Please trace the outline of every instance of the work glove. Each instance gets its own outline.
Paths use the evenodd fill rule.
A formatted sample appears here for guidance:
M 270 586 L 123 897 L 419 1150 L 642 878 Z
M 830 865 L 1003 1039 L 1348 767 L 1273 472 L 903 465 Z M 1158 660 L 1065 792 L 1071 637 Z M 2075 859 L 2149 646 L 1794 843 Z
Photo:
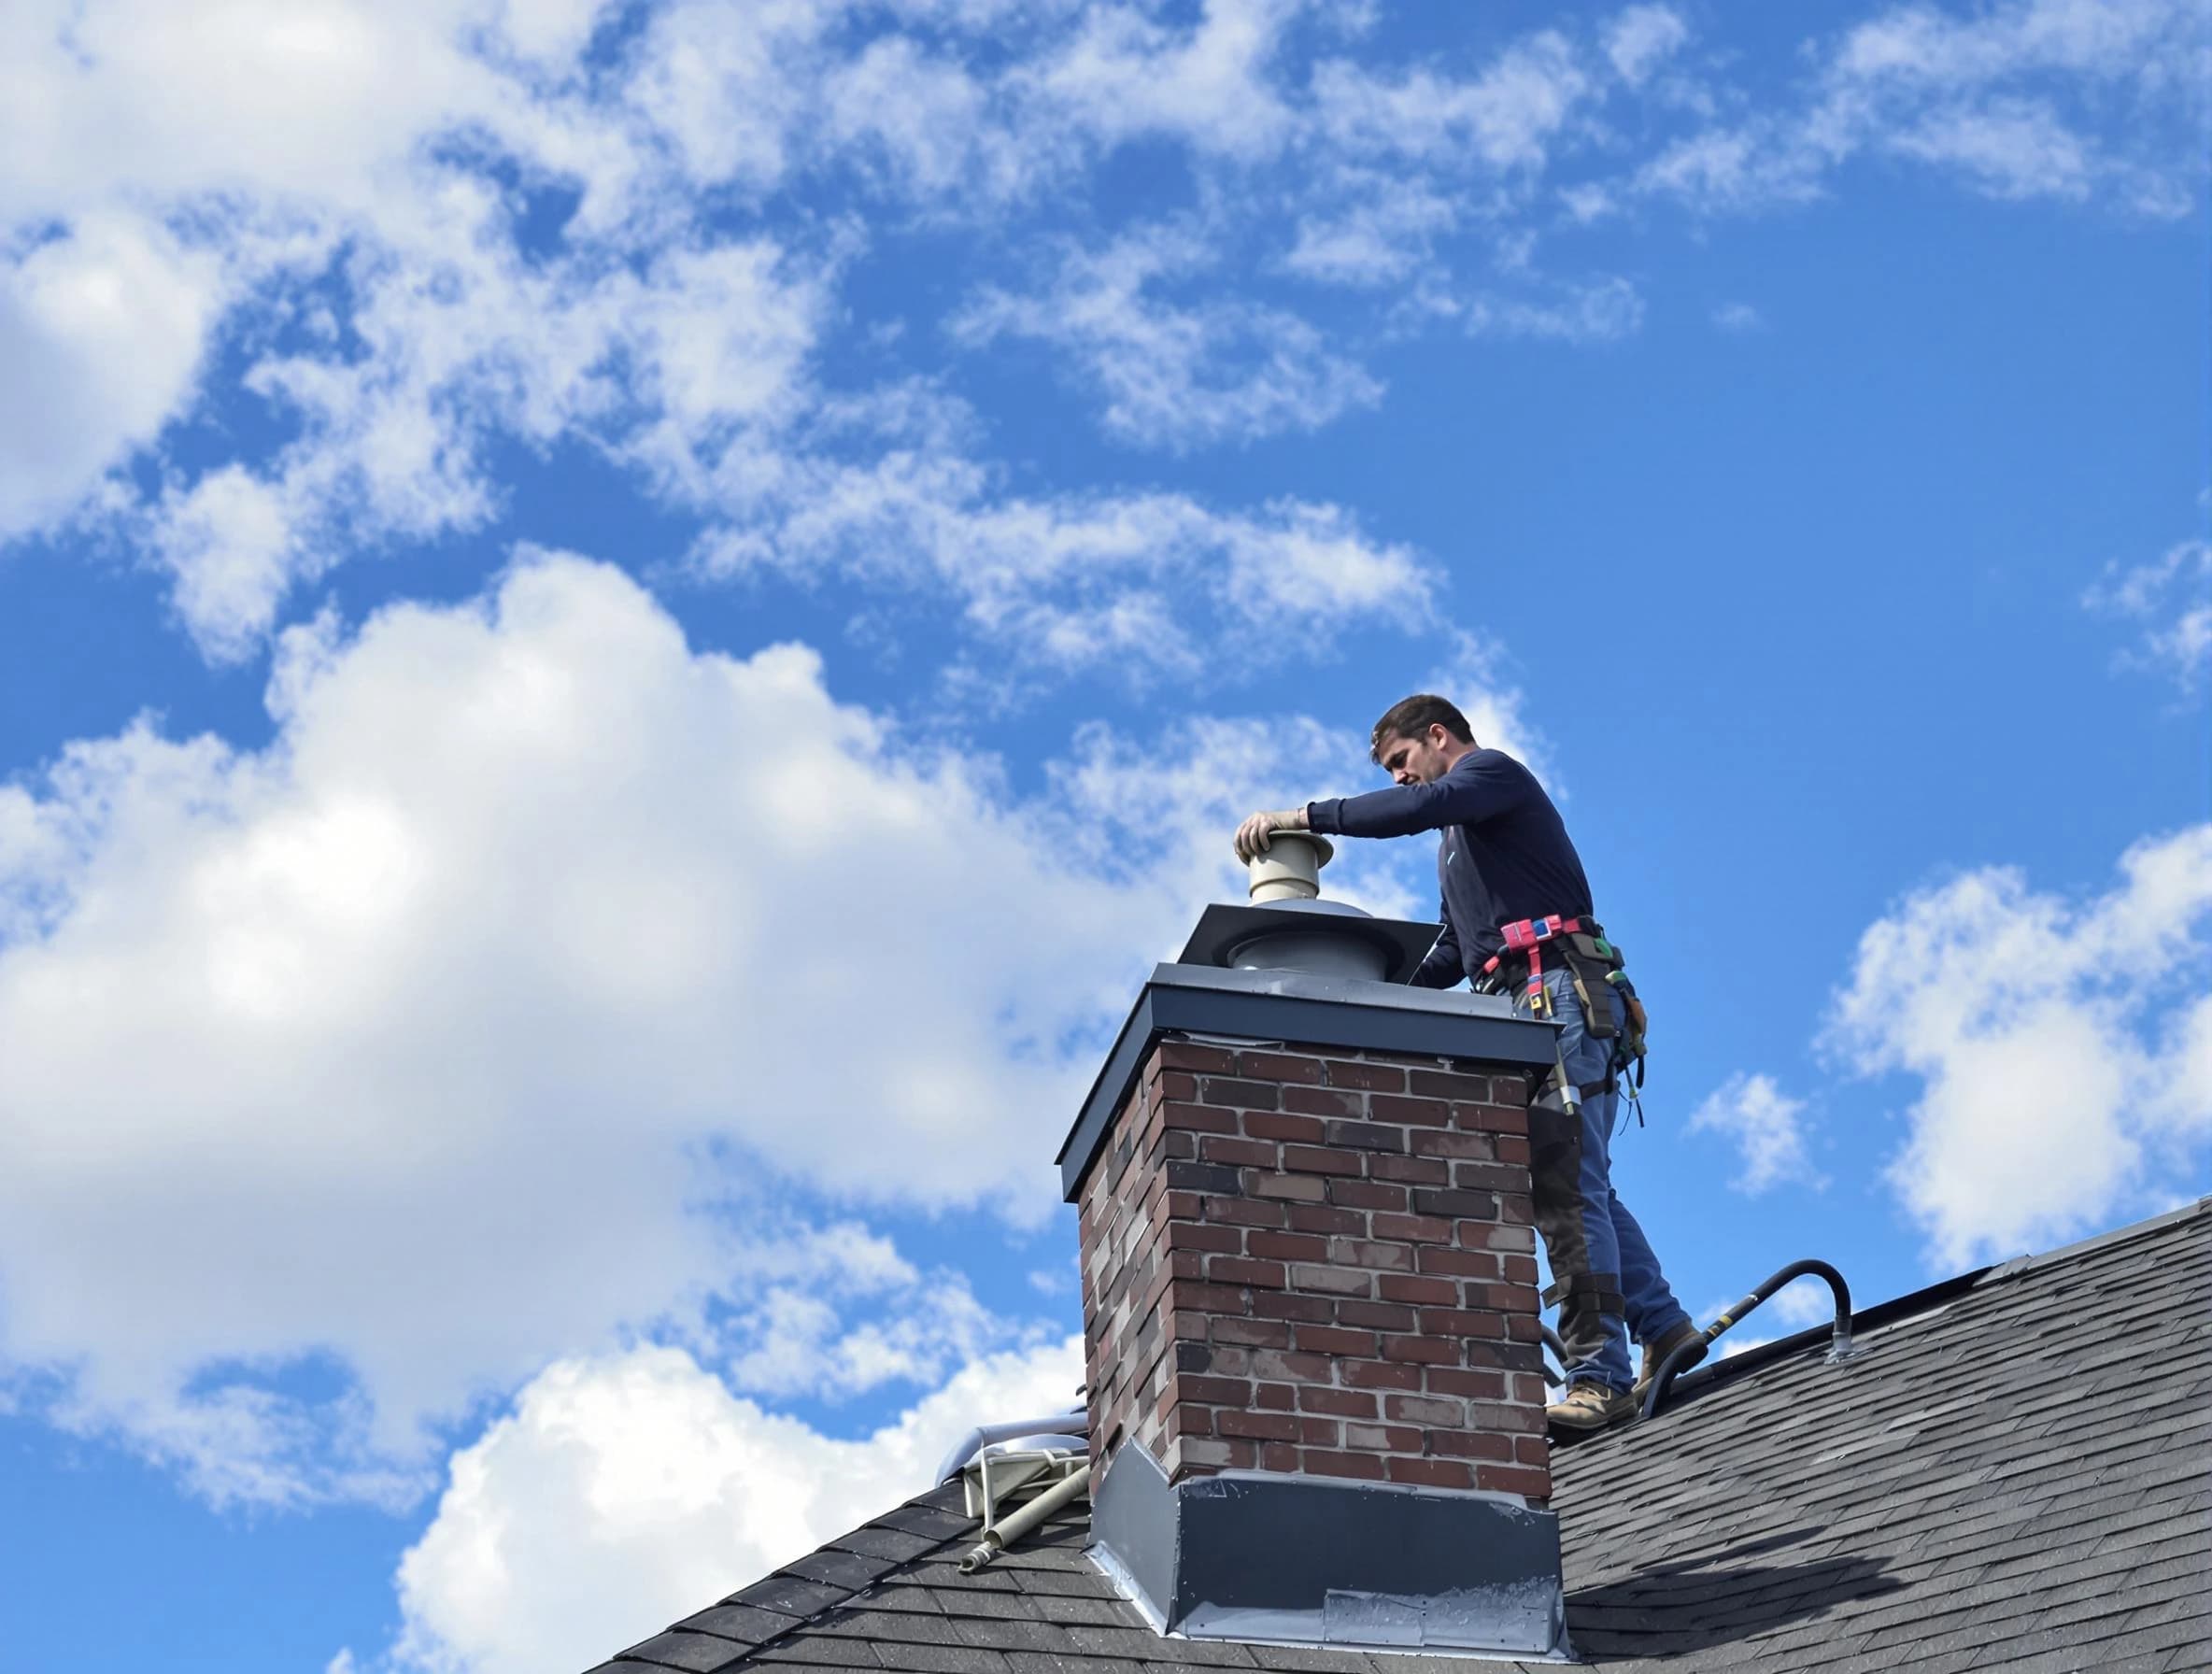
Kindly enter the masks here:
M 1247 863 L 1269 849 L 1273 832 L 1283 830 L 1302 830 L 1308 829 L 1306 810 L 1302 807 L 1289 810 L 1255 812 L 1240 825 L 1234 840 L 1234 848 L 1239 859 Z

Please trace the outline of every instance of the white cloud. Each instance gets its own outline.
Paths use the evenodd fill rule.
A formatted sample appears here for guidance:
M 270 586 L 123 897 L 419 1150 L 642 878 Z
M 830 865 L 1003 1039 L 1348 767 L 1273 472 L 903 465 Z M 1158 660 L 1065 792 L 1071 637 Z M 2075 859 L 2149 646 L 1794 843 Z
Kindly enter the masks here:
M 197 385 L 206 336 L 225 302 L 222 266 L 211 257 L 186 249 L 159 224 L 131 215 L 107 213 L 81 218 L 69 231 L 13 255 L 0 253 L 0 362 L 8 371 L 0 383 L 0 540 L 75 509 L 92 492 L 105 472 L 153 438 Z
M 1736 1142 L 1741 1158 L 1741 1171 L 1730 1184 L 1734 1189 L 1754 1196 L 1784 1183 L 1823 1185 L 1808 1156 L 1803 1121 L 1805 1102 L 1783 1094 L 1770 1076 L 1737 1072 L 1701 1102 L 1690 1118 L 1690 1130 L 1720 1133 Z
M 2119 887 L 2080 906 L 2031 889 L 2017 870 L 1985 869 L 1913 894 L 1862 936 L 1851 979 L 1835 1000 L 1827 1039 L 1861 1074 L 1903 1070 L 1921 1080 L 1905 1145 L 1891 1161 L 1887 1179 L 1944 1264 L 1954 1266 L 2061 1241 L 2190 1179 L 2212 1117 L 2211 1084 L 2191 1077 L 2205 1058 L 2203 923 L 2212 912 L 2212 825 L 2140 842 L 2121 858 Z
M 1628 7 L 1614 18 L 1603 32 L 1606 54 L 1622 79 L 1633 86 L 1642 84 L 1661 64 L 1677 52 L 1689 39 L 1690 30 L 1680 15 L 1667 6 L 1648 4 Z
M 1553 301 L 1477 295 L 1460 308 L 1468 331 L 1472 334 L 1591 344 L 1613 342 L 1634 334 L 1641 326 L 1645 310 L 1642 299 L 1631 281 L 1618 276 L 1564 289 Z
M 1764 331 L 1767 327 L 1765 319 L 1754 305 L 1738 301 L 1729 301 L 1718 305 L 1712 311 L 1711 319 L 1717 329 L 1734 334 L 1748 334 Z
M 1202 901 L 1231 890 L 1234 819 L 1355 772 L 1357 738 L 1307 722 L 1194 722 L 1149 749 L 1093 728 L 1030 802 L 1009 796 L 994 761 L 902 742 L 872 716 L 832 701 L 813 652 L 783 645 L 741 660 L 698 653 L 638 586 L 610 568 L 535 554 L 477 603 L 389 607 L 348 638 L 328 620 L 289 634 L 269 693 L 277 736 L 262 751 L 163 739 L 148 726 L 70 747 L 40 786 L 0 787 L 0 1103 L 10 1168 L 0 1175 L 0 1365 L 59 1381 L 52 1414 L 79 1428 L 117 1431 L 217 1498 L 407 1497 L 436 1428 L 560 1354 L 588 1352 L 621 1329 L 664 1328 L 724 1348 L 756 1387 L 838 1392 L 934 1375 L 949 1359 L 1019 1341 L 945 1275 L 915 1273 L 870 1242 L 810 1223 L 793 1190 L 864 1202 L 988 1207 L 1029 1222 L 1056 1200 L 1049 1151 L 1144 967 L 1174 947 Z M 310 1397 L 287 1377 L 312 1364 L 333 1369 L 342 1396 Z
M 1071 1408 L 1083 1375 L 1081 1338 L 974 1361 L 890 1425 L 858 1440 L 834 1439 L 736 1397 L 681 1350 L 662 1348 L 554 1364 L 532 1382 L 506 1415 L 451 1460 L 450 1481 L 431 1525 L 401 1562 L 397 1582 L 404 1624 L 394 1662 L 435 1674 L 533 1674 L 614 1654 L 925 1490 L 944 1450 L 974 1425 Z
M 2158 559 L 2136 566 L 2106 565 L 2102 580 L 2083 594 L 2083 605 L 2105 615 L 2148 623 L 2140 647 L 2122 655 L 2121 665 L 2162 674 L 2172 678 L 2185 697 L 2192 697 L 2212 674 L 2212 543 L 2193 539 L 2177 544 Z
M 963 346 L 978 349 L 1007 336 L 1041 342 L 1076 362 L 1104 404 L 1101 420 L 1109 433 L 1132 445 L 1174 447 L 1320 428 L 1352 407 L 1372 405 L 1382 388 L 1355 362 L 1331 350 L 1314 326 L 1286 311 L 1248 302 L 1176 304 L 1156 293 L 1163 283 L 1203 272 L 1210 262 L 1206 239 L 1198 229 L 1155 227 L 1125 234 L 1099 251 L 1066 250 L 1051 285 L 1034 297 L 986 288 L 950 324 Z
M 1316 67 L 1312 79 L 1318 121 L 1324 134 L 1346 154 L 1425 163 L 1454 170 L 1478 163 L 1493 171 L 1541 168 L 1549 147 L 1592 86 L 1570 44 L 1556 32 L 1545 31 L 1513 43 L 1476 77 L 1462 80 L 1419 67 L 1396 77 L 1379 76 L 1345 61 L 1326 61 Z

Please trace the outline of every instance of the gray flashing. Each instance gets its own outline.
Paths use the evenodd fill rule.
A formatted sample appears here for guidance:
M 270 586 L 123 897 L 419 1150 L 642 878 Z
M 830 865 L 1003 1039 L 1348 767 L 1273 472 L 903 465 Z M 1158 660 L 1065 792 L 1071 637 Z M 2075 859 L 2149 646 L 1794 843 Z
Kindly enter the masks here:
M 1260 904 L 1217 903 L 1207 905 L 1176 963 L 1186 966 L 1237 968 L 1241 950 L 1275 935 L 1319 930 L 1366 945 L 1379 961 L 1379 980 L 1394 985 L 1407 982 L 1440 936 L 1442 926 L 1439 923 L 1376 918 L 1335 901 L 1294 901 Z
M 1147 1055 L 1160 1037 L 1174 1033 L 1496 1063 L 1516 1068 L 1545 1068 L 1554 1063 L 1557 1024 L 1518 1017 L 1505 998 L 1273 970 L 1240 970 L 1161 963 L 1144 985 L 1057 1155 L 1066 1199 L 1072 1202 Z
M 1567 1661 L 1557 1519 L 1511 1497 L 1237 1470 L 1173 1484 L 1140 1446 L 1117 1452 L 1094 1496 L 1092 1554 L 1161 1632 L 1183 1637 L 1489 1657 Z

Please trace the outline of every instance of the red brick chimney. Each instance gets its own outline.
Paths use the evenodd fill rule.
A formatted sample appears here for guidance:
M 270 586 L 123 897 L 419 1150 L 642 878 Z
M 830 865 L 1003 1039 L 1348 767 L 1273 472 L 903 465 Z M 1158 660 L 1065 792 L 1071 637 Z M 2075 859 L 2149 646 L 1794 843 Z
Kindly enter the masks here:
M 1542 1506 L 1551 1493 L 1528 1171 L 1525 1075 L 1448 1060 L 1293 1047 L 1246 1048 L 1167 1040 L 1156 1045 L 1082 1188 L 1080 1236 L 1095 1475 L 1125 1440 L 1142 1446 L 1172 1482 L 1229 1468 L 1511 1493 Z
M 1094 1553 L 1163 1630 L 1197 1637 L 1546 1655 L 1564 1645 L 1556 1526 L 1552 1518 L 1526 1119 L 1530 1075 L 1553 1062 L 1553 1028 L 1514 1017 L 1505 1001 L 1402 986 L 1437 928 L 1371 919 L 1331 902 L 1210 907 L 1180 960 L 1155 968 L 1061 1154 L 1063 1181 L 1079 1213 L 1094 1490 Z

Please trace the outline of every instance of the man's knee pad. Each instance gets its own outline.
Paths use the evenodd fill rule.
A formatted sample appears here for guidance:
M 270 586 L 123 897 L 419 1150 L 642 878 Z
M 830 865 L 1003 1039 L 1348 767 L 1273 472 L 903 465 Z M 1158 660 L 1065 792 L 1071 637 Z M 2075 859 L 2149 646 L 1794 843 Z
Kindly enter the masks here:
M 1590 1264 L 1581 1193 L 1581 1126 L 1580 1115 L 1564 1108 L 1551 1093 L 1529 1108 L 1533 1215 L 1553 1273 L 1563 1279 L 1588 1272 Z

